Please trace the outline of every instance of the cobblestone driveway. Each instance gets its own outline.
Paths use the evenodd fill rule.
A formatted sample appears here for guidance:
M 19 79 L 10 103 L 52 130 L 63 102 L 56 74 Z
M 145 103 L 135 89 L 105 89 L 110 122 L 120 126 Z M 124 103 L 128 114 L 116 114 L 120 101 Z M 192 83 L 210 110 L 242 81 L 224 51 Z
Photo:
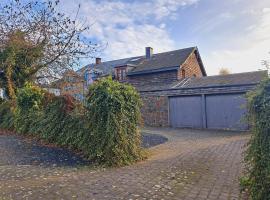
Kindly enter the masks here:
M 243 147 L 247 141 L 250 135 L 243 133 L 239 133 L 215 131 L 206 131 L 175 129 L 147 129 L 146 132 L 151 133 L 157 133 L 166 136 L 169 140 L 168 142 L 150 149 L 150 158 L 146 161 L 130 166 L 121 168 L 103 169 L 95 169 L 87 167 L 61 166 L 62 167 L 52 166 L 18 165 L 7 164 L 5 158 L 5 154 L 11 158 L 10 152 L 6 152 L 0 147 L 0 190 L 0 199 L 91 199 L 183 199 L 187 200 L 192 199 L 200 200 L 207 199 L 213 200 L 220 199 L 241 199 L 239 192 L 238 178 L 242 170 L 242 155 Z

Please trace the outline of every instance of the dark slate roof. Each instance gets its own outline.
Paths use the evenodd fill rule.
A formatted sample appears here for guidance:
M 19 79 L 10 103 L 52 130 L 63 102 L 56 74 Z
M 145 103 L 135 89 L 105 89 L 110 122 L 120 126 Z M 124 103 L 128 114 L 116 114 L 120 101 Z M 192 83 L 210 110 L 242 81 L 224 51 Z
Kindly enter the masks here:
M 158 71 L 176 70 L 184 63 L 191 53 L 196 52 L 198 56 L 198 60 L 200 64 L 203 74 L 206 75 L 206 73 L 199 54 L 197 47 L 191 47 L 189 48 L 182 49 L 161 53 L 153 54 L 151 59 L 146 59 L 145 56 L 140 56 L 127 58 L 116 60 L 103 62 L 97 65 L 93 64 L 88 65 L 77 71 L 79 73 L 83 73 L 87 68 L 91 68 L 103 71 L 103 74 L 113 74 L 115 67 L 128 65 L 133 67 L 128 73 L 128 75 L 142 74 L 147 73 L 160 72 Z
M 165 70 L 170 69 L 174 69 L 174 68 L 178 69 L 180 65 L 182 65 L 193 51 L 197 48 L 196 47 L 192 47 L 190 48 L 180 49 L 178 50 L 161 53 L 155 54 L 152 55 L 151 59 L 145 59 L 129 72 L 130 75 L 145 72 L 152 72 Z
M 218 86 L 243 85 L 252 84 L 256 84 L 258 83 L 267 76 L 267 71 L 254 71 L 252 72 L 238 73 L 225 75 L 221 75 L 204 77 L 196 78 L 192 78 L 188 81 L 182 86 L 179 87 L 203 87 Z
M 254 72 L 249 72 L 239 73 L 224 75 L 218 75 L 212 76 L 198 77 L 188 78 L 182 79 L 176 82 L 160 85 L 151 86 L 151 85 L 148 86 L 146 85 L 137 89 L 140 91 L 149 91 L 160 90 L 181 89 L 193 88 L 214 87 L 235 86 L 236 86 L 257 84 L 265 78 L 267 77 L 267 71 L 252 71 Z
M 114 72 L 114 68 L 118 66 L 124 66 L 130 64 L 136 64 L 142 59 L 142 55 L 141 57 L 133 57 L 121 59 L 109 61 L 103 62 L 97 65 L 95 64 L 91 64 L 84 67 L 77 71 L 78 73 L 82 73 L 83 72 L 88 68 L 97 69 L 97 70 L 101 70 L 103 73 L 104 74 L 108 75 L 113 73 Z

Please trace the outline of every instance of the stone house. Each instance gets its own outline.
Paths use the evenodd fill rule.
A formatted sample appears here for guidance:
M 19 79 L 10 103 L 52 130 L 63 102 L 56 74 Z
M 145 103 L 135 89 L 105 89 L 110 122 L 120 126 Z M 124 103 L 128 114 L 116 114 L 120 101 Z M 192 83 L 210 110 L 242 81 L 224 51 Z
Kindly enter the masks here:
M 52 87 L 52 89 L 59 88 L 60 90 L 60 95 L 70 95 L 74 97 L 76 99 L 80 101 L 83 101 L 85 94 L 85 82 L 83 77 L 76 72 L 72 70 L 68 70 L 63 74 L 63 78 L 58 81 L 52 85 L 57 85 L 56 87 Z
M 97 80 L 102 77 L 110 75 L 116 80 L 133 85 L 140 93 L 143 101 L 142 116 L 146 125 L 151 126 L 163 126 L 219 129 L 244 130 L 248 129 L 247 122 L 241 122 L 245 115 L 246 111 L 245 107 L 246 101 L 244 95 L 249 91 L 255 88 L 258 83 L 267 75 L 267 71 L 260 71 L 219 76 L 207 76 L 199 51 L 197 47 L 193 47 L 161 53 L 154 54 L 152 47 L 145 47 L 145 55 L 104 62 L 97 58 L 95 63 L 86 66 L 77 71 L 79 87 L 75 94 L 81 90 L 81 95 L 84 96 L 84 89 Z M 80 83 L 84 81 L 84 87 Z
M 207 75 L 204 67 L 197 47 L 186 48 L 162 53 L 154 54 L 152 47 L 146 47 L 144 56 L 133 57 L 105 62 L 101 62 L 100 58 L 96 58 L 96 63 L 88 65 L 77 71 L 80 74 L 84 74 L 85 81 L 90 84 L 95 80 L 103 76 L 112 75 L 114 79 L 123 82 L 129 83 L 136 87 L 137 89 L 141 89 L 147 86 L 157 85 L 163 88 L 164 84 L 173 83 L 179 80 L 184 79 L 190 77 L 199 77 Z

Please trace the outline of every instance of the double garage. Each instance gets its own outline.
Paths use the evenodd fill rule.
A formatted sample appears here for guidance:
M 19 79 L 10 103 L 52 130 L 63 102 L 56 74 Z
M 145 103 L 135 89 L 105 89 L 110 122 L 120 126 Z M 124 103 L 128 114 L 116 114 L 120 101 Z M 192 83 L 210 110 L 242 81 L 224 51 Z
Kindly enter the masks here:
M 190 95 L 177 96 L 169 97 L 169 120 L 170 126 L 175 127 L 205 128 L 212 129 L 244 130 L 248 130 L 248 126 L 245 118 L 246 114 L 246 104 L 245 93 L 229 93 L 227 94 L 212 94 Z
M 249 129 L 249 127 L 246 116 L 247 112 L 247 104 L 246 93 L 254 89 L 257 84 L 247 84 L 243 85 L 232 85 L 228 86 L 187 88 L 179 88 L 164 90 L 146 91 L 141 93 L 144 105 L 142 111 L 142 115 L 146 126 L 166 126 L 178 128 L 216 129 L 225 130 L 237 130 L 244 131 Z
M 243 131 L 249 129 L 249 125 L 246 117 L 247 111 L 247 104 L 246 93 L 255 89 L 262 79 L 263 80 L 267 75 L 267 71 L 257 71 L 251 72 L 217 76 L 209 76 L 198 78 L 191 78 L 184 82 L 180 82 L 173 86 L 164 84 L 166 89 L 163 89 L 159 86 L 152 86 L 151 89 L 140 90 L 144 105 L 142 111 L 142 115 L 146 126 L 166 126 L 178 128 L 218 129 L 225 130 L 239 130 Z

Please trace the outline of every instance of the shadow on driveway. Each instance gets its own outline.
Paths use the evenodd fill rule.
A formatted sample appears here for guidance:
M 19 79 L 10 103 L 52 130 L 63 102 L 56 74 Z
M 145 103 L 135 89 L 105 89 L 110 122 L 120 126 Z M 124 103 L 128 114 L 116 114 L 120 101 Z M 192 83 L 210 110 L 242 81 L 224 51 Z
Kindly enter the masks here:
M 34 142 L 27 142 L 23 140 L 18 137 L 7 135 L 9 136 L 2 135 L 0 138 L 0 165 L 28 165 L 51 166 L 57 167 L 68 166 L 88 165 L 91 163 L 86 160 L 72 152 L 64 148 L 52 147 L 43 146 Z
M 34 141 L 32 142 L 28 142 L 24 140 L 19 137 L 10 135 L 0 135 L 0 165 L 34 165 L 48 167 L 58 167 L 69 166 L 69 167 L 90 165 L 91 163 L 90 161 L 83 158 L 79 155 L 74 153 L 71 151 L 64 148 L 43 146 Z M 142 148 L 149 148 L 161 144 L 167 141 L 167 138 L 156 134 L 150 134 L 142 133 Z

